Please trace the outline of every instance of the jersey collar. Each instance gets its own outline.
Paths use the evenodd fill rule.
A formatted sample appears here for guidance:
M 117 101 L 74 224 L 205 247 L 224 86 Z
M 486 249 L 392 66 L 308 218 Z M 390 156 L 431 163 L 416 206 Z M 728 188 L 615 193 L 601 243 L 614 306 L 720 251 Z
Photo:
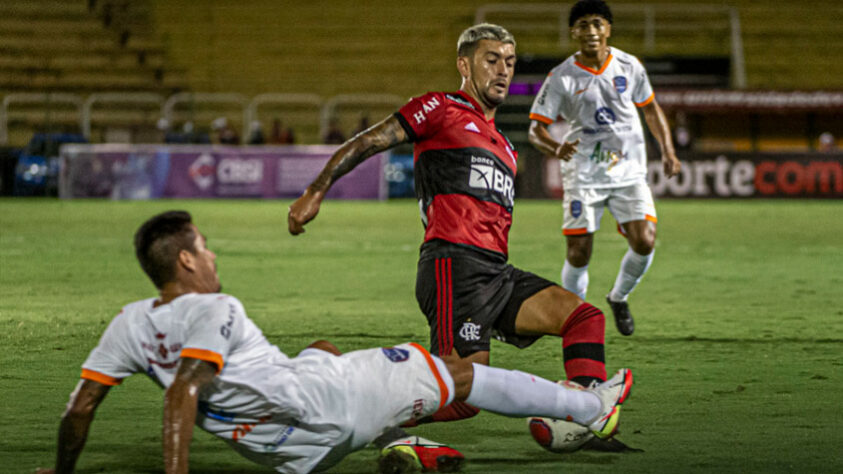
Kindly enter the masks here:
M 477 101 L 472 97 L 468 94 L 461 90 L 458 90 L 456 94 L 468 101 L 473 107 L 475 112 L 481 116 L 485 121 L 495 127 L 494 118 L 486 120 L 484 112 L 483 114 L 483 109 Z
M 584 65 L 576 60 L 576 54 L 574 57 L 574 64 L 584 70 L 594 75 L 601 75 L 609 65 L 613 58 L 610 48 L 607 58 L 599 70 L 596 70 L 590 67 Z

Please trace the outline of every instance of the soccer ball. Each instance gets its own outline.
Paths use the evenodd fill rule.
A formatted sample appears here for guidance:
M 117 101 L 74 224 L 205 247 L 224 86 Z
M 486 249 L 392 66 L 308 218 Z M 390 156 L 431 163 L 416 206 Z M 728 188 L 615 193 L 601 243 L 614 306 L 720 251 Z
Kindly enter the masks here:
M 540 417 L 527 418 L 528 427 L 533 438 L 540 446 L 552 452 L 559 453 L 572 452 L 577 450 L 595 436 L 588 428 L 573 422 L 564 420 Z M 582 389 L 581 385 L 575 382 L 563 380 L 556 383 L 562 385 Z
M 533 438 L 539 445 L 551 452 L 560 453 L 572 452 L 577 450 L 594 437 L 594 434 L 586 427 L 570 421 L 539 417 L 527 418 L 528 427 Z

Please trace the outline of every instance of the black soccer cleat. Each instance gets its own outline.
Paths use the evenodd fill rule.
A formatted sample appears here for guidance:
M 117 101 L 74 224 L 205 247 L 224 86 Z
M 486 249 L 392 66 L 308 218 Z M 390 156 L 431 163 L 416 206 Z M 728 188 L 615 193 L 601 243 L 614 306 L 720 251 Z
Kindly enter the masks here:
M 634 330 L 634 320 L 629 310 L 628 303 L 624 301 L 620 302 L 612 302 L 607 295 L 606 300 L 609 304 L 613 313 L 617 329 L 623 335 L 628 336 L 633 334 Z

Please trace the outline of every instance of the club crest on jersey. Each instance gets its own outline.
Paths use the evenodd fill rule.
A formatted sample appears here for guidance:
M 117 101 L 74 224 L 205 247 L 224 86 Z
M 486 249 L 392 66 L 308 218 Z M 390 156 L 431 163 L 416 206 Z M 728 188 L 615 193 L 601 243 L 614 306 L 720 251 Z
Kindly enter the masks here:
M 627 88 L 627 80 L 625 76 L 616 76 L 613 78 L 613 82 L 615 89 L 620 93 L 624 93 Z
M 385 356 L 391 361 L 397 363 L 406 361 L 409 357 L 409 351 L 401 348 L 390 347 L 388 348 L 383 348 L 381 349 Z
M 579 200 L 575 200 L 570 203 L 570 210 L 571 214 L 574 218 L 578 218 L 581 216 L 582 212 L 582 202 Z
M 481 325 L 470 322 L 465 322 L 459 331 L 459 335 L 463 340 L 468 341 L 475 341 L 480 340 L 480 335 Z
M 600 125 L 609 125 L 615 123 L 616 119 L 615 113 L 611 109 L 607 107 L 602 107 L 597 109 L 595 113 L 595 121 Z

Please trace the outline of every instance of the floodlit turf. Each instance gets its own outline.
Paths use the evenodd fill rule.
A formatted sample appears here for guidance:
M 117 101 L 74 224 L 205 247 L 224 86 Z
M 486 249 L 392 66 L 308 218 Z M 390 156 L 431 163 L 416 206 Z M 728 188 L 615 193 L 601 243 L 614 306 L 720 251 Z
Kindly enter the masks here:
M 454 445 L 467 455 L 466 473 L 558 472 L 843 472 L 843 204 L 839 201 L 734 201 L 663 201 L 658 204 L 660 224 L 655 264 L 631 299 L 637 332 L 626 339 L 607 326 L 607 364 L 610 371 L 626 365 L 634 371 L 636 384 L 622 414 L 620 439 L 645 452 L 628 454 L 577 453 L 559 456 L 543 451 L 529 437 L 525 421 L 484 414 L 464 422 L 423 426 L 416 433 Z M 286 233 L 286 202 L 230 201 L 170 201 L 128 202 L 29 200 L 0 200 L 0 389 L 3 419 L 0 423 L 0 472 L 25 472 L 53 463 L 58 420 L 86 355 L 122 304 L 154 294 L 133 258 L 131 236 L 143 218 L 169 208 L 190 209 L 218 257 L 224 290 L 237 296 L 270 340 L 292 355 L 317 337 L 328 337 L 344 350 L 427 339 L 427 325 L 414 300 L 415 263 L 422 232 L 415 202 L 327 202 L 305 235 L 294 238 Z M 99 410 L 78 465 L 79 472 L 159 472 L 162 466 L 160 441 L 162 392 L 141 375 L 112 390 Z M 511 239 L 511 262 L 556 281 L 563 255 L 559 203 L 522 201 L 517 204 Z M 562 377 L 560 340 L 548 337 L 523 352 L 495 342 L 491 352 L 494 365 L 528 370 L 553 380 Z M 606 216 L 595 238 L 589 301 L 607 311 L 604 299 L 626 246 Z M 210 436 L 197 432 L 191 454 L 192 472 L 263 472 Z M 333 471 L 343 473 L 372 472 L 376 451 L 370 448 L 348 458 Z

